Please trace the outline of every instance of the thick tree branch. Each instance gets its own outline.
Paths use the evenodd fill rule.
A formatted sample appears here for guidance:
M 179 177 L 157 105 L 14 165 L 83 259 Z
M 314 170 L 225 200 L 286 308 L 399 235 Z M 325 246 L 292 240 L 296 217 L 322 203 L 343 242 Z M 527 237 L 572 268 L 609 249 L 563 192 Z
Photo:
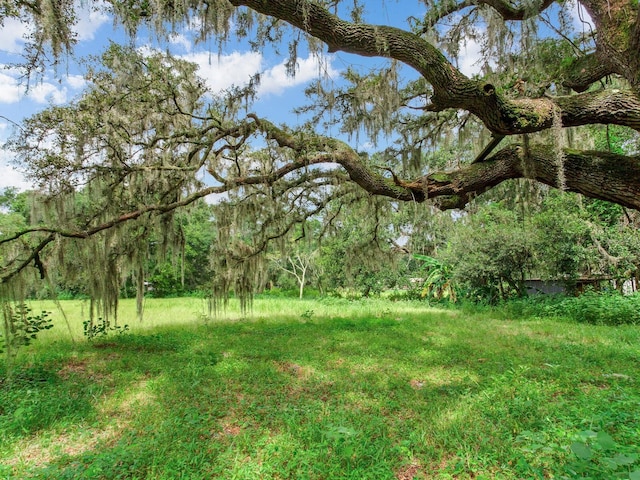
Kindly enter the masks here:
M 601 152 L 565 150 L 563 164 L 559 165 L 555 147 L 540 145 L 531 147 L 527 156 L 523 147 L 511 146 L 503 149 L 483 162 L 474 164 L 452 172 L 430 174 L 410 183 L 405 183 L 405 187 L 424 192 L 427 198 L 437 198 L 436 203 L 440 208 L 462 208 L 474 197 L 506 180 L 516 178 L 530 178 L 554 187 L 581 193 L 586 196 L 613 202 L 640 211 L 640 157 L 631 157 Z
M 627 126 L 640 132 L 640 92 L 632 90 L 611 89 L 585 93 L 578 95 L 558 97 L 554 101 L 562 116 L 562 125 L 566 127 L 594 124 L 613 124 Z
M 417 35 L 397 28 L 381 25 L 357 24 L 345 21 L 332 14 L 318 3 L 307 0 L 274 0 L 270 1 L 254 0 L 229 0 L 235 6 L 246 6 L 260 13 L 281 19 L 319 39 L 328 45 L 330 52 L 341 51 L 369 57 L 379 56 L 396 59 L 413 67 L 432 84 L 437 94 L 446 97 L 451 86 L 470 81 L 449 62 L 440 51 L 431 44 Z
M 553 0 L 544 0 L 538 5 L 530 5 L 523 7 L 516 7 L 508 2 L 497 0 L 464 0 L 458 3 L 447 3 L 438 10 L 437 14 L 433 15 L 429 11 L 428 23 L 421 33 L 425 33 L 439 21 L 454 13 L 473 6 L 486 5 L 494 9 L 504 20 L 513 21 L 522 21 L 533 17 L 541 13 L 549 7 L 553 2 Z
M 429 111 L 441 111 L 447 109 L 464 109 L 476 115 L 493 134 L 510 135 L 537 132 L 551 128 L 559 113 L 562 119 L 562 127 L 599 123 L 610 123 L 628 126 L 640 131 L 640 99 L 637 91 L 619 91 L 582 94 L 584 96 L 511 100 L 499 94 L 495 86 L 467 78 L 449 62 L 439 50 L 418 35 L 397 28 L 379 25 L 357 24 L 342 20 L 317 3 L 306 0 L 230 0 L 234 6 L 246 6 L 261 13 L 279 18 L 299 28 L 326 43 L 331 51 L 339 50 L 364 56 L 377 56 L 395 59 L 414 68 L 433 86 L 434 93 Z M 586 71 L 583 79 L 574 79 L 575 88 L 582 89 L 585 83 L 613 69 L 598 67 L 593 75 Z M 576 67 L 578 72 L 583 69 Z
M 491 7 L 502 16 L 503 20 L 520 21 L 525 20 L 539 14 L 548 8 L 553 2 L 553 0 L 543 0 L 537 5 L 530 5 L 522 6 L 518 8 L 513 6 L 510 2 L 499 0 L 477 0 L 477 4 L 484 4 Z
M 584 7 L 589 14 L 595 26 L 596 34 L 597 53 L 603 63 L 614 66 L 613 70 L 624 77 L 634 87 L 640 87 L 640 62 L 638 52 L 638 26 L 640 22 L 638 2 L 626 0 L 580 0 L 579 4 Z
M 614 72 L 610 65 L 602 60 L 601 56 L 595 53 L 592 53 L 575 59 L 566 71 L 566 78 L 563 84 L 566 87 L 570 88 L 579 93 L 585 91 L 595 82 Z
M 632 60 L 630 67 L 636 74 L 635 85 L 640 85 L 640 55 L 637 54 L 640 50 L 640 7 L 637 7 L 636 19 L 630 33 L 629 47 L 630 57 Z
M 347 144 L 339 140 L 314 134 L 304 135 L 294 134 L 283 129 L 264 119 L 252 115 L 258 128 L 265 133 L 266 137 L 277 142 L 279 146 L 289 148 L 297 154 L 298 162 L 282 167 L 282 169 L 297 168 L 305 164 L 336 163 L 342 166 L 347 172 L 353 181 L 372 194 L 388 196 L 405 201 L 423 201 L 424 195 L 398 184 L 391 179 L 386 178 L 366 166 L 356 151 Z
M 44 249 L 48 245 L 55 240 L 55 235 L 50 234 L 46 237 L 36 246 L 31 250 L 29 254 L 18 266 L 13 268 L 0 276 L 0 283 L 5 284 L 9 282 L 13 277 L 26 268 L 33 262 L 38 259 L 40 254 Z M 40 272 L 42 275 L 42 270 Z
M 345 169 L 353 181 L 371 194 L 386 196 L 401 201 L 423 202 L 427 199 L 440 198 L 436 203 L 442 208 L 462 208 L 474 197 L 506 180 L 516 178 L 531 178 L 551 186 L 581 193 L 590 197 L 609 201 L 640 210 L 640 173 L 640 158 L 600 152 L 565 150 L 563 166 L 558 165 L 557 148 L 552 146 L 535 146 L 525 150 L 519 146 L 507 147 L 481 162 L 475 163 L 453 172 L 437 172 L 410 182 L 384 177 L 365 164 L 360 156 L 347 144 L 338 140 L 316 135 L 294 135 L 265 120 L 254 117 L 258 128 L 282 147 L 289 148 L 304 159 L 282 167 L 281 171 L 291 171 L 307 163 L 337 163 Z M 566 178 L 564 185 L 560 178 Z
M 40 227 L 28 229 L 1 240 L 0 244 L 11 242 L 31 233 L 48 233 L 18 266 L 5 271 L 0 277 L 0 282 L 5 282 L 34 261 L 43 249 L 57 237 L 86 238 L 147 214 L 163 214 L 185 206 L 208 195 L 227 192 L 242 186 L 274 183 L 295 171 L 322 163 L 334 163 L 345 169 L 350 179 L 370 194 L 385 196 L 399 201 L 423 202 L 430 199 L 441 209 L 462 208 L 473 198 L 506 180 L 516 178 L 530 178 L 552 186 L 578 192 L 590 197 L 614 202 L 640 211 L 640 161 L 640 157 L 631 157 L 600 152 L 565 150 L 563 162 L 559 165 L 556 147 L 540 145 L 525 149 L 519 146 L 506 147 L 482 162 L 472 164 L 454 171 L 432 173 L 412 181 L 385 178 L 365 163 L 359 155 L 344 142 L 316 135 L 294 135 L 266 121 L 255 118 L 254 126 L 282 147 L 292 150 L 296 158 L 272 173 L 236 178 L 221 185 L 208 187 L 180 200 L 164 204 L 145 206 L 89 228 L 76 231 L 57 227 Z M 305 175 L 309 179 L 336 176 L 336 170 L 314 170 Z M 332 196 L 318 202 L 310 211 L 316 213 L 323 209 Z M 285 188 L 296 184 L 287 182 Z

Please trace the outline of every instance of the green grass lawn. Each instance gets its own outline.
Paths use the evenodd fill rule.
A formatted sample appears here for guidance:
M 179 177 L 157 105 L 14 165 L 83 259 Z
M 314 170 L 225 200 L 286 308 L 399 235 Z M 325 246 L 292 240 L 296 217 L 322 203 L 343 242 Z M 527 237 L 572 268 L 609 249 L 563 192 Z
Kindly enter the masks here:
M 233 304 L 222 318 L 206 319 L 206 307 L 196 299 L 148 300 L 143 323 L 135 319 L 133 302 L 123 301 L 120 323 L 130 324 L 130 332 L 89 342 L 82 337 L 83 304 L 63 301 L 75 343 L 62 317 L 55 312 L 56 326 L 19 354 L 11 381 L 0 381 L 0 478 L 93 479 L 419 479 L 640 478 L 640 326 L 603 327 L 546 320 L 517 320 L 431 309 L 420 303 L 374 301 L 257 299 L 253 315 L 244 320 Z

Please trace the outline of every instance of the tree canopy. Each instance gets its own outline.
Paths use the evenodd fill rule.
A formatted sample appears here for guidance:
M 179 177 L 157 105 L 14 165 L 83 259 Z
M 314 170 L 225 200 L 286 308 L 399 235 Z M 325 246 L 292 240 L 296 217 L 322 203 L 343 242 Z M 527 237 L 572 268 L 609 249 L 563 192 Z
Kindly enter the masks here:
M 338 83 L 320 79 L 307 88 L 308 101 L 296 111 L 309 121 L 297 127 L 279 125 L 250 111 L 260 77 L 213 98 L 193 65 L 166 54 L 113 45 L 87 68 L 88 88 L 80 98 L 66 106 L 51 107 L 25 121 L 8 146 L 45 198 L 31 216 L 31 227 L 2 232 L 2 281 L 6 286 L 32 265 L 43 277 L 47 266 L 62 265 L 70 243 L 93 237 L 92 247 L 83 254 L 92 268 L 108 273 L 93 281 L 99 298 L 113 292 L 125 265 L 138 265 L 149 253 L 149 237 L 154 231 L 163 250 L 179 250 L 181 239 L 171 227 L 173 211 L 218 194 L 213 260 L 218 292 L 249 291 L 259 278 L 260 252 L 321 212 L 327 229 L 339 221 L 339 212 L 366 204 L 371 241 L 387 236 L 379 217 L 402 203 L 428 203 L 441 209 L 462 208 L 479 195 L 510 179 L 522 178 L 640 210 L 640 10 L 636 0 L 539 1 L 484 0 L 397 2 L 408 13 L 405 28 L 367 23 L 367 11 L 372 2 L 324 0 L 174 0 L 134 1 L 107 0 L 94 5 L 107 10 L 134 36 L 139 27 L 149 28 L 162 38 L 188 24 L 197 26 L 202 40 L 218 40 L 220 48 L 231 38 L 247 38 L 255 48 L 287 49 L 289 74 L 295 75 L 298 53 L 304 48 L 321 57 L 338 52 L 389 60 L 383 67 L 349 66 Z M 0 20 L 12 17 L 34 25 L 24 64 L 29 75 L 74 50 L 75 0 L 0 2 Z M 594 148 L 584 130 L 593 126 L 622 126 L 628 137 L 626 153 Z M 463 44 L 471 39 L 482 46 L 479 74 L 469 77 L 456 66 Z M 374 156 L 357 150 L 354 139 L 364 136 L 380 149 Z M 578 11 L 591 20 L 577 30 L 570 18 Z M 233 264 L 234 275 L 223 274 Z

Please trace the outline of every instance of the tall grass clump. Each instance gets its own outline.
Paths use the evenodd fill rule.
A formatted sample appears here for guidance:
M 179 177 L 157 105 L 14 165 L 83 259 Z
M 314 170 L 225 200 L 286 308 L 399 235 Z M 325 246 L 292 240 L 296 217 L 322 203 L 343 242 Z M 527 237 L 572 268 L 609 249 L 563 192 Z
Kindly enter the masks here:
M 565 316 L 578 322 L 600 325 L 640 324 L 640 295 L 624 296 L 618 293 L 606 292 L 588 292 L 578 297 L 565 299 L 549 309 L 557 316 Z
M 570 297 L 559 295 L 541 295 L 509 300 L 495 308 L 495 312 L 510 318 L 549 318 L 553 317 L 580 323 L 615 326 L 640 324 L 640 295 L 636 294 L 625 297 L 617 292 L 606 291 L 608 292 L 588 292 L 576 297 Z M 476 310 L 483 311 L 487 308 L 480 307 Z

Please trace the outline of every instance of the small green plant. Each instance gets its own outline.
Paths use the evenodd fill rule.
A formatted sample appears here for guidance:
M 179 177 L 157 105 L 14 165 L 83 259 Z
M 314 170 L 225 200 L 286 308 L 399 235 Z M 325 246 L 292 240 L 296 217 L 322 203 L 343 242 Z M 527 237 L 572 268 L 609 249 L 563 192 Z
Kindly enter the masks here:
M 638 454 L 630 452 L 628 448 L 620 445 L 607 433 L 603 431 L 595 432 L 588 430 L 579 433 L 579 439 L 571 444 L 570 449 L 576 458 L 566 466 L 569 473 L 578 474 L 592 478 L 628 478 L 635 480 L 640 480 L 640 470 L 636 469 L 631 471 L 632 466 L 638 462 Z
M 451 266 L 443 262 L 432 257 L 418 254 L 414 254 L 413 257 L 424 262 L 422 269 L 426 276 L 420 296 L 423 298 L 432 298 L 436 300 L 448 300 L 454 303 L 457 301 L 457 286 L 454 280 Z
M 524 450 L 539 458 L 560 458 L 567 450 L 571 453 L 566 464 L 557 464 L 555 473 L 559 474 L 561 478 L 583 478 L 587 479 L 604 478 L 617 478 L 635 480 L 640 480 L 640 470 L 638 466 L 639 457 L 635 447 L 622 445 L 617 442 L 606 431 L 598 431 L 586 430 L 573 435 L 573 442 L 568 446 L 562 442 L 550 441 L 542 433 L 526 431 L 517 437 L 516 443 L 522 444 Z
M 128 324 L 122 326 L 118 325 L 111 325 L 109 321 L 100 317 L 95 321 L 90 319 L 83 321 L 83 334 L 90 342 L 100 337 L 105 337 L 112 333 L 116 333 L 118 336 L 130 330 Z
M 3 307 L 3 327 L 0 333 L 0 354 L 5 353 L 8 365 L 12 363 L 20 347 L 26 346 L 30 345 L 32 341 L 36 339 L 39 332 L 43 330 L 47 330 L 53 327 L 52 321 L 49 316 L 50 312 L 42 311 L 38 314 L 32 314 L 30 309 L 25 303 L 20 303 L 14 306 L 5 303 Z
M 311 309 L 309 309 L 304 312 L 304 313 L 301 314 L 301 318 L 305 319 L 306 320 L 311 320 L 315 312 Z

